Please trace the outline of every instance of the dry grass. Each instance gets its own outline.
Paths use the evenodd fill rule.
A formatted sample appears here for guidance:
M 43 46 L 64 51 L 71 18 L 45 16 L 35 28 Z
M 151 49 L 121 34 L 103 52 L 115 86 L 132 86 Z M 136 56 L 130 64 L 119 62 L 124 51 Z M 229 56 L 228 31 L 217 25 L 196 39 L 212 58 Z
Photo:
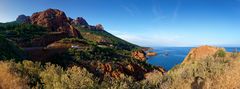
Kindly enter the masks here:
M 27 84 L 24 79 L 23 79 L 16 74 L 12 71 L 12 66 L 15 66 L 11 64 L 13 63 L 11 62 L 0 62 L 0 89 L 25 89 L 29 88 L 27 86 Z
M 240 66 L 240 61 L 239 59 L 237 60 L 233 60 L 233 61 L 229 63 L 228 68 L 227 66 L 224 70 L 224 73 L 216 75 L 216 77 L 212 80 L 214 81 L 212 81 L 214 85 L 211 85 L 213 86 L 208 88 L 211 89 L 209 88 L 216 89 L 239 89 L 240 87 L 240 69 L 239 64 Z

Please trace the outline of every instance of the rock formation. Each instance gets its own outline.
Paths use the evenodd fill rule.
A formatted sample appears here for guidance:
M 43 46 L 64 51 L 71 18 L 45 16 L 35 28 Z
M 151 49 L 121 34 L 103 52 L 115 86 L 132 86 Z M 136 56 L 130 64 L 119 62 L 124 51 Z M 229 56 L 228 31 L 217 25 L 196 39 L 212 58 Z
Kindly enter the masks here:
M 69 17 L 68 18 L 64 12 L 57 9 L 47 9 L 47 10 L 39 12 L 34 13 L 32 16 L 19 15 L 17 19 L 16 18 L 16 22 L 23 23 L 28 23 L 37 25 L 42 26 L 47 28 L 49 32 L 63 32 L 68 33 L 68 36 L 78 37 L 82 37 L 81 36 L 80 32 L 73 26 L 79 26 L 90 29 L 91 30 L 104 30 L 104 29 L 103 25 L 99 24 L 98 24 L 95 26 L 93 26 L 89 25 L 85 19 L 81 17 L 77 17 L 76 19 L 73 19 Z
M 150 56 L 156 56 L 158 54 L 155 52 L 147 52 L 147 54 L 145 55 Z
M 188 63 L 193 60 L 199 60 L 204 59 L 208 57 L 213 57 L 216 53 L 217 51 L 222 50 L 226 50 L 223 48 L 219 48 L 211 46 L 199 46 L 201 47 L 191 49 L 191 51 L 189 53 L 185 58 L 183 62 L 184 63 Z
M 97 30 L 104 30 L 104 28 L 101 24 L 97 24 L 96 27 Z
M 21 23 L 31 23 L 30 17 L 25 15 L 19 15 L 16 20 L 16 22 Z
M 89 25 L 85 19 L 81 17 L 77 17 L 74 21 L 73 19 L 71 23 L 74 25 L 82 26 L 86 26 L 85 27 L 89 26 Z
M 143 50 L 140 50 L 132 52 L 132 57 L 133 57 L 141 61 L 145 61 L 146 59 L 146 54 Z
M 162 76 L 166 71 L 162 68 L 161 67 L 152 69 L 151 70 L 147 69 L 142 66 L 138 64 L 132 63 L 127 64 L 123 63 L 117 63 L 107 62 L 109 63 L 93 62 L 90 63 L 86 62 L 82 62 L 85 67 L 89 69 L 90 72 L 95 73 L 100 73 L 104 75 L 109 75 L 114 78 L 119 79 L 122 77 L 119 75 L 128 75 L 132 76 L 136 79 L 140 79 L 139 80 L 146 78 L 148 76 L 144 76 L 146 75 L 151 74 L 153 71 L 158 73 L 158 76 Z
M 31 23 L 34 24 L 39 25 L 45 27 L 47 27 L 49 32 L 65 32 L 69 34 L 70 36 L 79 37 L 80 37 L 80 34 L 78 30 L 73 27 L 67 17 L 64 12 L 57 9 L 47 9 L 47 10 L 40 12 L 34 13 L 31 17 Z

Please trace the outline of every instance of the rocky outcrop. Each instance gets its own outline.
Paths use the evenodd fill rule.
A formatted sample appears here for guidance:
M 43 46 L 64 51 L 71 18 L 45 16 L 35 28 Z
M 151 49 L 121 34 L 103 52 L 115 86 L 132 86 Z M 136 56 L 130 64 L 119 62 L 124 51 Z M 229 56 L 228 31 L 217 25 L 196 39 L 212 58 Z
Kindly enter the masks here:
M 47 27 L 49 32 L 65 32 L 69 34 L 69 36 L 80 37 L 80 34 L 78 30 L 73 27 L 67 17 L 64 12 L 57 9 L 47 9 L 47 10 L 40 12 L 34 13 L 31 17 L 31 23 L 34 24 L 39 25 L 45 27 Z
M 119 79 L 121 78 L 121 75 L 126 75 L 133 76 L 135 79 L 140 80 L 141 80 L 147 77 L 147 76 L 144 75 L 148 75 L 154 73 L 152 72 L 156 72 L 160 75 L 157 76 L 162 76 L 165 72 L 166 71 L 162 68 L 159 68 L 155 67 L 157 68 L 148 69 L 143 66 L 139 65 L 140 64 L 130 63 L 115 63 L 111 62 L 103 63 L 98 61 L 89 63 L 90 62 L 86 62 L 82 61 L 81 64 L 85 67 L 91 72 L 98 76 L 108 75 L 114 78 Z
M 132 57 L 133 57 L 141 61 L 146 61 L 146 54 L 143 50 L 140 50 L 132 52 Z
M 39 12 L 34 13 L 32 16 L 19 15 L 17 19 L 16 18 L 16 22 L 22 23 L 26 23 L 33 24 L 45 27 L 47 28 L 49 32 L 63 32 L 68 33 L 69 36 L 78 37 L 82 37 L 80 33 L 74 26 L 79 26 L 85 28 L 87 28 L 91 30 L 100 30 L 100 31 L 104 30 L 104 28 L 102 24 L 98 24 L 94 26 L 88 24 L 86 20 L 85 19 L 81 17 L 77 17 L 76 19 L 73 19 L 69 17 L 68 18 L 64 12 L 57 9 L 47 9 L 47 10 Z
M 81 26 L 88 27 L 89 25 L 85 19 L 81 17 L 77 17 L 76 19 L 71 21 L 72 24 L 74 25 Z
M 104 30 L 104 28 L 102 24 L 97 24 L 96 27 L 97 30 Z
M 21 23 L 31 23 L 30 17 L 25 15 L 19 15 L 16 20 L 16 22 Z
M 187 56 L 185 58 L 183 62 L 184 63 L 190 63 L 188 62 L 199 60 L 204 59 L 208 57 L 212 57 L 220 50 L 226 50 L 224 48 L 220 48 L 211 46 L 199 46 L 201 47 L 191 49 L 191 50 Z
M 158 54 L 155 52 L 147 52 L 147 54 L 145 55 L 150 56 L 156 56 Z

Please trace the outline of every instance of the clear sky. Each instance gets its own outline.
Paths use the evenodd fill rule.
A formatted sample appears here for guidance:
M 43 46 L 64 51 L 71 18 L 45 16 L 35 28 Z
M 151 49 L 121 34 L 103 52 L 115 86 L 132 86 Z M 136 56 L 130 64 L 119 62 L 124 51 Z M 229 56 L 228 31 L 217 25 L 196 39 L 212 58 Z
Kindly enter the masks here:
M 240 0 L 0 0 L 0 22 L 7 22 L 15 20 L 17 16 L 21 14 L 30 15 L 35 12 L 44 10 L 49 8 L 53 8 L 63 10 L 67 16 L 74 18 L 79 17 L 83 17 L 87 20 L 89 24 L 95 25 L 95 24 L 99 23 L 103 24 L 106 30 L 113 34 L 130 42 L 143 46 L 191 46 L 206 45 L 229 46 L 240 46 Z

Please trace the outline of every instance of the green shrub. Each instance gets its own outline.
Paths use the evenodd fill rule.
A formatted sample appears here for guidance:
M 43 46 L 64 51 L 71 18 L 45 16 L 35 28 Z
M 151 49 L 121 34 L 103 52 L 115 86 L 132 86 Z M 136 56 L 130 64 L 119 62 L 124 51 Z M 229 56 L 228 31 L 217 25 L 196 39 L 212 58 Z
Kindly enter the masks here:
M 225 51 L 221 49 L 222 50 L 218 50 L 215 55 L 217 57 L 222 57 L 222 58 L 226 56 L 226 52 Z
M 92 74 L 91 74 L 85 69 L 75 66 L 71 67 L 66 70 L 63 70 L 61 66 L 51 64 L 47 64 L 45 67 L 45 70 L 40 73 L 41 80 L 45 89 L 77 89 L 88 88 L 92 88 L 94 85 L 95 83 Z
M 34 62 L 25 60 L 23 61 L 18 63 L 16 67 L 18 74 L 20 74 L 22 78 L 27 78 L 27 81 L 25 82 L 27 82 L 29 87 L 34 87 L 41 83 L 39 74 L 43 71 L 43 67 L 40 62 Z

